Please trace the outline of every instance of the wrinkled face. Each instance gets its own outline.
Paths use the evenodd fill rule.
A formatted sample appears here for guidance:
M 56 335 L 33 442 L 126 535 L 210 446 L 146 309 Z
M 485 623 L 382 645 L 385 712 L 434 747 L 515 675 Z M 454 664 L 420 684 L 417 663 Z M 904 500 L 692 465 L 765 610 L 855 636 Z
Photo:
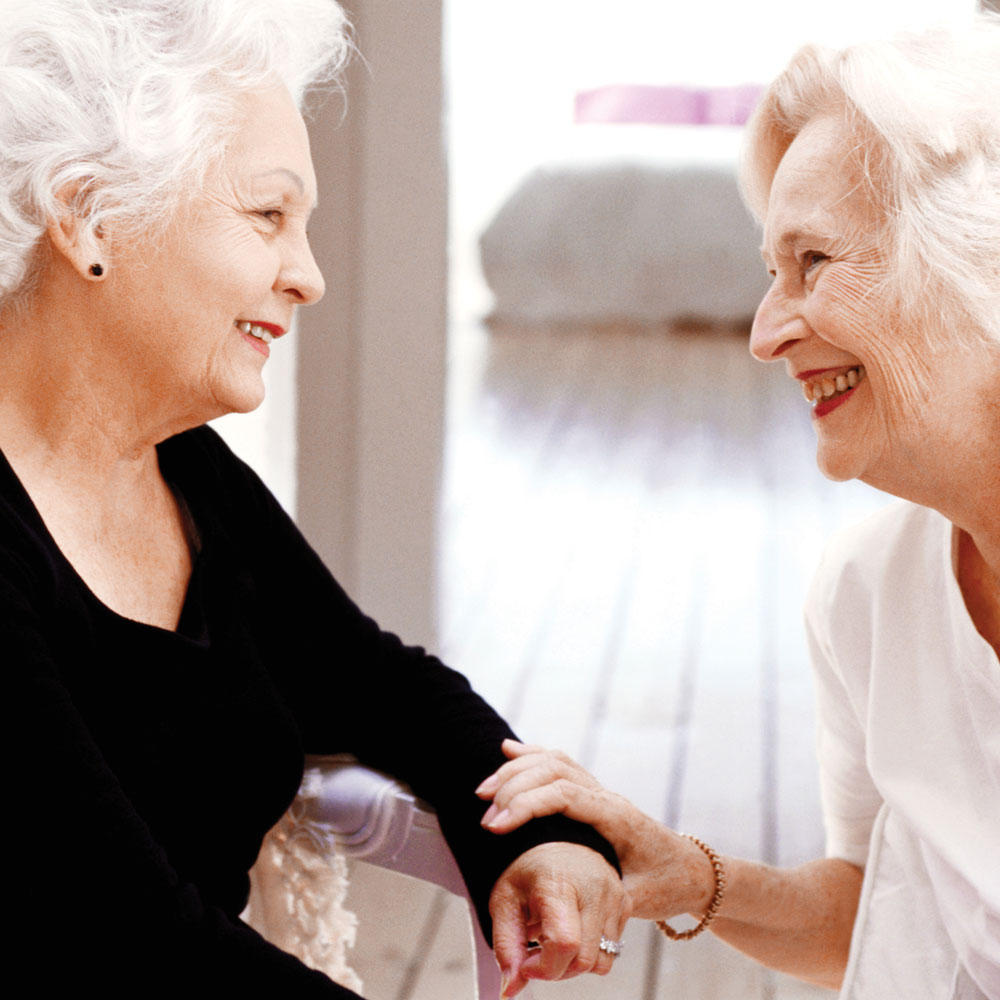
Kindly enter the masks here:
M 969 425 L 977 406 L 985 405 L 981 358 L 957 345 L 957 339 L 932 350 L 920 332 L 906 329 L 879 300 L 878 289 L 892 263 L 879 229 L 879 219 L 861 187 L 860 177 L 849 152 L 857 142 L 838 118 L 820 118 L 807 125 L 784 155 L 772 184 L 764 230 L 763 256 L 775 280 L 757 312 L 751 337 L 751 351 L 760 361 L 784 360 L 788 374 L 802 382 L 817 436 L 817 461 L 823 473 L 836 480 L 859 478 L 889 492 L 914 498 L 925 496 L 924 484 L 941 478 L 941 462 L 947 460 L 949 443 Z
M 316 186 L 305 125 L 286 89 L 274 86 L 243 98 L 238 131 L 219 168 L 179 208 L 161 239 L 115 247 L 107 280 L 105 328 L 111 336 L 117 331 L 142 392 L 154 397 L 149 401 L 185 423 L 198 423 L 227 412 L 252 410 L 263 400 L 262 370 L 275 340 L 287 333 L 297 306 L 318 301 L 325 287 L 307 242 L 306 224 L 316 198 Z

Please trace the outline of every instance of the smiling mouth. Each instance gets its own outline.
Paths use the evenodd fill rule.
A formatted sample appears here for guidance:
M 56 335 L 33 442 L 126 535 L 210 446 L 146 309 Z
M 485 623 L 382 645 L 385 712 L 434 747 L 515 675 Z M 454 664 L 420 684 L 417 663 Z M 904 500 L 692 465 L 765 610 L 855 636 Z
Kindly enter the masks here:
M 275 335 L 260 325 L 251 323 L 247 321 L 237 321 L 235 324 L 236 328 L 242 332 L 256 338 L 265 344 L 269 344 L 275 339 Z
M 815 405 L 834 399 L 847 393 L 856 387 L 865 377 L 865 370 L 863 366 L 858 366 L 832 378 L 820 378 L 803 382 L 802 387 L 805 399 Z

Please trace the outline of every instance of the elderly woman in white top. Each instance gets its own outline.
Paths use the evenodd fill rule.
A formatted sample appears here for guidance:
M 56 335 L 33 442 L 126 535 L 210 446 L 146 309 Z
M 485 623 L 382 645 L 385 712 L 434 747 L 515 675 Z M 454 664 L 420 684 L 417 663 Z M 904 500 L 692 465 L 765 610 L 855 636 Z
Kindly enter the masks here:
M 480 791 L 493 801 L 484 822 L 497 833 L 512 829 L 526 818 L 557 811 L 592 822 L 617 846 L 636 915 L 658 920 L 669 937 L 679 936 L 668 920 L 683 912 L 762 963 L 842 991 L 850 1000 L 1000 998 L 1000 152 L 1000 19 L 981 15 L 972 27 L 828 52 L 807 47 L 770 88 L 751 122 L 743 179 L 749 204 L 764 224 L 763 255 L 774 282 L 755 316 L 750 349 L 762 361 L 780 361 L 811 403 L 820 469 L 833 480 L 857 478 L 904 499 L 837 540 L 825 557 L 808 600 L 807 623 L 818 694 L 818 740 L 828 856 L 791 871 L 724 856 L 651 820 L 558 753 L 509 744 L 509 761 Z
M 434 805 L 512 990 L 526 980 L 608 969 L 627 906 L 613 850 L 592 828 L 562 817 L 539 821 L 506 846 L 481 828 L 475 786 L 504 762 L 499 746 L 510 730 L 457 673 L 382 631 L 350 601 L 264 486 L 203 423 L 226 412 L 251 410 L 263 397 L 262 369 L 302 307 L 323 295 L 323 282 L 306 235 L 317 186 L 300 105 L 309 86 L 332 78 L 350 47 L 343 11 L 331 0 L 3 0 L 0 9 L 0 643 L 4 668 L 5 729 L 17 751 L 5 756 L 5 796 L 19 835 L 5 885 L 6 908 L 16 917 L 6 943 L 27 995 L 294 997 L 344 998 L 355 995 L 266 942 L 240 920 L 261 839 L 290 804 L 303 777 L 303 754 L 348 752 L 403 779 Z

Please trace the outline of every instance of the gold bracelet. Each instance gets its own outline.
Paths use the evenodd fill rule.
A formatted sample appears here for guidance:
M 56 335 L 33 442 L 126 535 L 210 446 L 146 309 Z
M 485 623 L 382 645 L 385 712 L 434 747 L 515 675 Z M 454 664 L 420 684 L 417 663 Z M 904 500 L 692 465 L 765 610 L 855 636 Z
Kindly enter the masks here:
M 712 848 L 694 836 L 687 834 L 683 834 L 701 849 L 708 857 L 712 865 L 715 884 L 714 891 L 706 913 L 699 923 L 691 929 L 679 932 L 670 927 L 664 920 L 657 920 L 656 925 L 670 940 L 690 940 L 704 931 L 714 919 L 721 904 L 726 884 L 726 874 L 720 857 Z

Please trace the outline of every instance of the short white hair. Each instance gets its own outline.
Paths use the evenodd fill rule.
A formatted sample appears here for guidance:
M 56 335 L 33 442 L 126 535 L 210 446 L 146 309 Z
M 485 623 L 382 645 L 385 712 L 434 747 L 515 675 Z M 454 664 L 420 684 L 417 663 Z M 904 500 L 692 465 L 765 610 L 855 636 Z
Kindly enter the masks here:
M 334 0 L 0 0 L 0 310 L 30 292 L 33 267 L 48 220 L 57 216 L 57 192 L 75 189 L 76 208 L 95 232 L 112 221 L 124 232 L 157 231 L 182 193 L 200 184 L 231 138 L 240 95 L 281 81 L 301 108 L 307 94 L 336 82 L 352 48 L 347 16 Z
M 816 118 L 834 114 L 846 122 L 854 144 L 843 151 L 860 169 L 869 198 L 883 220 L 880 234 L 891 270 L 884 289 L 884 309 L 897 309 L 930 339 L 958 336 L 971 345 L 985 338 L 1000 343 L 1000 16 L 979 13 L 966 25 L 935 29 L 890 40 L 857 44 L 838 52 L 809 46 L 800 51 L 765 94 L 749 123 L 741 179 L 747 204 L 760 220 L 765 216 L 771 184 L 784 153 L 803 128 Z

